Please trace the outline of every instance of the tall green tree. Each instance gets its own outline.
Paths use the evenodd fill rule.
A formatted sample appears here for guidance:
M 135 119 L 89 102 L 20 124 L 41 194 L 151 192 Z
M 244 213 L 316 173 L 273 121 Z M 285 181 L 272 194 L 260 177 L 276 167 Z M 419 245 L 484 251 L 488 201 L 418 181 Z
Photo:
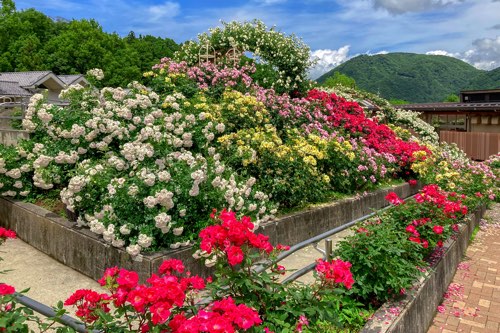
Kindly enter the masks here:
M 458 95 L 454 94 L 450 94 L 445 98 L 444 102 L 459 102 L 459 100 L 460 100 Z
M 96 20 L 68 20 L 61 18 L 53 19 L 34 9 L 29 9 L 17 11 L 13 0 L 1 0 L 0 21 L 0 71 L 20 71 L 51 70 L 58 74 L 71 74 L 84 73 L 93 68 L 102 68 L 106 75 L 103 84 L 115 86 L 122 86 L 134 80 L 141 80 L 143 72 L 147 71 L 163 57 L 172 57 L 174 52 L 180 47 L 171 39 L 146 35 L 137 37 L 132 31 L 125 39 L 115 33 L 111 34 L 105 32 Z
M 347 75 L 341 73 L 336 71 L 333 75 L 328 78 L 323 84 L 323 86 L 329 87 L 333 87 L 337 85 L 340 85 L 348 87 L 355 88 L 356 84 L 355 80 Z
M 2 15 L 2 16 L 11 14 L 16 11 L 16 7 L 14 1 L 12 0 L 2 0 L 1 3 L 2 7 L 1 5 L 0 15 Z

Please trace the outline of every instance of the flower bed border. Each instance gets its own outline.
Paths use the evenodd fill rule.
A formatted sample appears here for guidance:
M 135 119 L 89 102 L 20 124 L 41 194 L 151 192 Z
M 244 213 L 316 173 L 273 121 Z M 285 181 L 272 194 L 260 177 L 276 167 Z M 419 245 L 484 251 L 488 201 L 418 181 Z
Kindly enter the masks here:
M 443 296 L 452 280 L 455 274 L 458 265 L 462 260 L 473 232 L 486 210 L 485 206 L 481 206 L 466 217 L 467 223 L 460 226 L 460 230 L 455 239 L 449 239 L 444 243 L 442 255 L 433 262 L 430 271 L 418 281 L 413 290 L 400 300 L 396 302 L 387 302 L 376 312 L 372 318 L 363 328 L 360 333 L 426 332 L 431 324 L 437 310 L 437 306 L 442 302 Z M 422 329 L 417 332 L 417 328 Z
M 174 258 L 182 260 L 188 270 L 195 274 L 203 276 L 209 275 L 211 271 L 191 256 L 193 252 L 191 247 L 174 250 L 166 250 L 140 256 L 133 260 L 125 250 L 115 248 L 87 229 L 78 228 L 75 223 L 35 205 L 21 201 L 4 198 L 0 198 L 0 226 L 16 231 L 18 237 L 32 246 L 64 264 L 95 280 L 100 279 L 106 268 L 116 266 L 137 272 L 142 282 L 154 273 L 165 259 Z M 281 216 L 276 220 L 261 225 L 257 231 L 270 236 L 270 243 L 275 244 L 279 243 L 290 245 L 298 243 L 384 207 L 388 204 L 384 198 L 388 193 L 393 191 L 403 198 L 416 194 L 421 187 L 402 184 L 370 192 L 361 197 L 352 197 L 321 205 L 298 212 Z

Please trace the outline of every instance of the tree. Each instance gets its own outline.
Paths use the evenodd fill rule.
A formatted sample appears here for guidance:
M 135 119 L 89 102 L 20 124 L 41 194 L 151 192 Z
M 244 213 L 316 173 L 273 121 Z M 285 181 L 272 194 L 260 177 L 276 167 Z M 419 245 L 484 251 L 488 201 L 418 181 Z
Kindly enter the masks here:
M 355 88 L 356 84 L 354 79 L 348 76 L 337 71 L 323 83 L 323 86 L 328 87 L 334 87 L 337 85 L 341 85 L 346 87 Z
M 172 57 L 174 52 L 180 47 L 171 39 L 148 36 L 137 36 L 131 31 L 127 37 L 122 38 L 115 33 L 111 34 L 105 32 L 96 20 L 67 20 L 63 18 L 57 18 L 53 19 L 34 9 L 16 11 L 13 0 L 1 0 L 0 17 L 0 71 L 24 71 L 51 70 L 56 74 L 77 74 L 84 73 L 93 68 L 101 68 L 106 74 L 103 84 L 113 86 L 123 86 L 134 80 L 141 80 L 143 72 L 147 71 L 163 57 Z
M 450 94 L 445 98 L 444 102 L 459 102 L 460 100 L 458 95 L 454 94 Z
M 12 0 L 2 0 L 1 2 L 2 6 L 1 8 L 0 15 L 5 16 L 5 15 L 9 15 L 15 12 L 16 11 L 16 7 L 14 1 Z
M 390 104 L 395 105 L 411 104 L 407 101 L 402 99 L 391 99 L 389 100 L 388 100 Z

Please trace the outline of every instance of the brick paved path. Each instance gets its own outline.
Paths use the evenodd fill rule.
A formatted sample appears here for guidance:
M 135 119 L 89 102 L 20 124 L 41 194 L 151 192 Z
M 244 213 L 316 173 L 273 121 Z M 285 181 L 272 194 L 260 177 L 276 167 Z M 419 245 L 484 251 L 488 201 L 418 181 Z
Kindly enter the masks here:
M 440 306 L 428 333 L 481 332 L 495 333 L 500 331 L 500 204 L 494 204 L 485 216 L 487 223 L 482 222 L 481 227 L 474 240 L 469 246 L 463 261 L 458 267 L 455 276 L 446 293 L 442 305 Z

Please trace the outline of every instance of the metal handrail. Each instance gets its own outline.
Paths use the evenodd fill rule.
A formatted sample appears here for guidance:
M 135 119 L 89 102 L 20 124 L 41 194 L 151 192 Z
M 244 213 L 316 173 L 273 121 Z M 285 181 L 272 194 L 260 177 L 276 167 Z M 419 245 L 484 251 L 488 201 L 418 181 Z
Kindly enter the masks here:
M 16 301 L 38 313 L 50 318 L 56 317 L 56 312 L 50 307 L 46 305 L 28 297 L 22 294 L 16 292 L 14 295 Z M 72 328 L 78 332 L 83 333 L 88 333 L 89 331 L 82 322 L 68 315 L 63 315 L 57 318 L 56 322 Z M 94 333 L 98 333 L 98 331 L 93 331 Z
M 322 240 L 337 233 L 349 228 L 362 221 L 372 217 L 379 213 L 394 207 L 393 205 L 389 205 L 376 211 L 358 218 L 352 221 L 329 230 L 323 233 L 308 239 L 290 247 L 290 249 L 281 253 L 274 261 L 262 263 L 254 270 L 259 274 L 269 268 L 272 264 L 280 261 L 286 258 L 292 254 L 312 244 L 316 250 L 323 254 L 323 259 L 330 260 L 332 253 L 332 245 L 331 240 L 327 239 L 326 242 L 325 250 L 318 249 L 317 244 Z M 316 261 L 297 271 L 282 281 L 282 283 L 288 283 L 293 281 L 313 270 L 316 266 Z M 405 198 L 405 200 L 412 199 L 416 196 L 414 195 Z

